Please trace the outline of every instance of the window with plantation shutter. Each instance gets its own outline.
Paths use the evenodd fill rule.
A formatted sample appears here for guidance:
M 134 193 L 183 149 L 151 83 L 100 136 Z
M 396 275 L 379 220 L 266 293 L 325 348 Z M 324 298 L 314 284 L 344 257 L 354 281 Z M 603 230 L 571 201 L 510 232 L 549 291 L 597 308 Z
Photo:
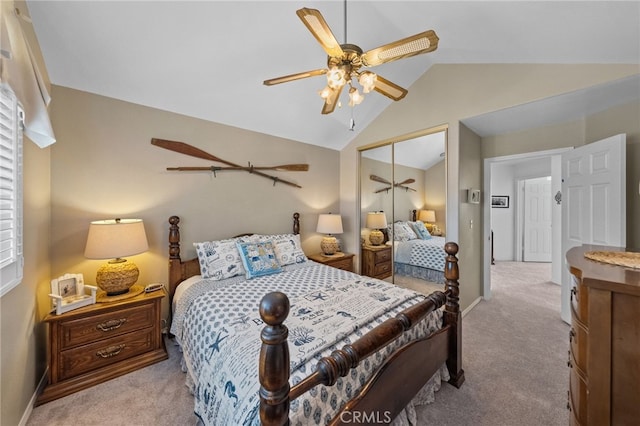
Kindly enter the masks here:
M 23 274 L 22 217 L 22 130 L 24 114 L 12 90 L 3 84 L 0 88 L 0 279 L 0 298 L 21 282 Z

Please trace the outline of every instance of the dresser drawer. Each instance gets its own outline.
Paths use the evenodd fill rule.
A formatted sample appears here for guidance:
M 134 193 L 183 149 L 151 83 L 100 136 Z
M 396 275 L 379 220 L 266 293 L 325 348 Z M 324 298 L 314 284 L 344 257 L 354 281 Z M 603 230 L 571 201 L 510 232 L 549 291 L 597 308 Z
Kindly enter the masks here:
M 582 284 L 580 279 L 573 275 L 569 275 L 571 276 L 571 306 L 575 311 L 579 320 L 583 322 L 588 327 L 588 306 L 589 294 L 585 286 Z
M 88 317 L 81 318 L 60 322 L 59 324 L 61 336 L 60 342 L 62 350 L 98 340 L 124 334 L 138 329 L 150 327 L 154 324 L 154 314 L 153 304 L 149 303 L 129 308 Z
M 587 352 L 588 332 L 577 319 L 573 319 L 571 328 L 569 334 L 570 348 L 573 358 L 573 362 L 583 375 L 586 376 L 587 366 Z
M 587 424 L 587 405 L 588 389 L 586 383 L 586 379 L 580 376 L 578 371 L 575 367 L 570 369 L 570 402 L 573 415 L 579 424 Z
M 331 266 L 335 268 L 350 271 L 354 270 L 353 269 L 353 261 L 352 257 L 348 257 L 343 259 L 334 261 L 330 263 L 330 267 Z
M 118 336 L 108 339 L 60 352 L 59 377 L 62 380 L 109 365 L 152 350 L 156 345 L 156 341 L 153 327 L 148 329 L 135 331 L 131 333 Z
M 381 250 L 374 253 L 374 263 L 380 263 L 388 261 L 392 260 L 391 259 L 391 252 L 390 248 L 385 250 Z

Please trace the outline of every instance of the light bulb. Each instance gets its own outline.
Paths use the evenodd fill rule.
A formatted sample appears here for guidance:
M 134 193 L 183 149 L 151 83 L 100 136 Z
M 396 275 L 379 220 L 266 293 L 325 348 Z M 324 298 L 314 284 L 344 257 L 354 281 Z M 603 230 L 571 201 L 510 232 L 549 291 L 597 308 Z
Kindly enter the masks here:
M 358 81 L 363 88 L 363 93 L 368 93 L 374 89 L 377 77 L 375 73 L 369 71 L 365 71 L 359 75 Z
M 323 100 L 324 99 L 326 101 L 330 99 L 331 94 L 332 90 L 330 87 L 326 86 L 321 90 L 317 92 Z
M 328 71 L 327 77 L 327 81 L 330 88 L 334 89 L 338 88 L 342 86 L 346 83 L 344 70 L 335 66 Z
M 362 102 L 364 98 L 355 87 L 351 87 L 349 91 L 349 106 L 353 106 L 358 105 Z

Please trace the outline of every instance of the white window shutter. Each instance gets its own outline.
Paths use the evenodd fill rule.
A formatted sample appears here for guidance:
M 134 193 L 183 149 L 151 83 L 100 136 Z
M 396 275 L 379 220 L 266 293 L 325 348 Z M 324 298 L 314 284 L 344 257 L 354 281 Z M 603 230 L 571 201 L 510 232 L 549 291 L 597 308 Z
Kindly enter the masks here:
M 22 196 L 22 129 L 24 121 L 24 114 L 13 92 L 4 84 L 0 89 L 0 279 L 0 297 L 5 294 L 21 282 L 23 275 L 23 218 L 22 211 L 23 207 Z

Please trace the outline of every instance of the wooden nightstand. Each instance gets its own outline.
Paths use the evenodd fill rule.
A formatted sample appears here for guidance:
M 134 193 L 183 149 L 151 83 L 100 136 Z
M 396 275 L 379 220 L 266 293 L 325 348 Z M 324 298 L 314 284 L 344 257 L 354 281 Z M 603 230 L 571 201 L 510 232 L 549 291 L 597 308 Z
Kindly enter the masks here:
M 348 253 L 343 253 L 343 256 L 335 257 L 331 257 L 325 256 L 320 253 L 308 256 L 308 258 L 314 261 L 325 264 L 331 266 L 335 268 L 342 269 L 353 273 L 353 260 L 354 254 Z
M 389 277 L 392 273 L 392 261 L 391 246 L 386 245 L 376 246 L 370 246 L 366 245 L 362 247 L 362 254 L 361 275 L 382 279 Z
M 161 319 L 161 301 L 166 294 L 164 289 L 150 293 L 145 293 L 131 298 L 109 303 L 99 303 L 67 312 L 60 315 L 50 314 L 42 320 L 49 324 L 48 343 L 48 384 L 36 401 L 37 405 L 62 397 L 168 358 L 162 334 Z

